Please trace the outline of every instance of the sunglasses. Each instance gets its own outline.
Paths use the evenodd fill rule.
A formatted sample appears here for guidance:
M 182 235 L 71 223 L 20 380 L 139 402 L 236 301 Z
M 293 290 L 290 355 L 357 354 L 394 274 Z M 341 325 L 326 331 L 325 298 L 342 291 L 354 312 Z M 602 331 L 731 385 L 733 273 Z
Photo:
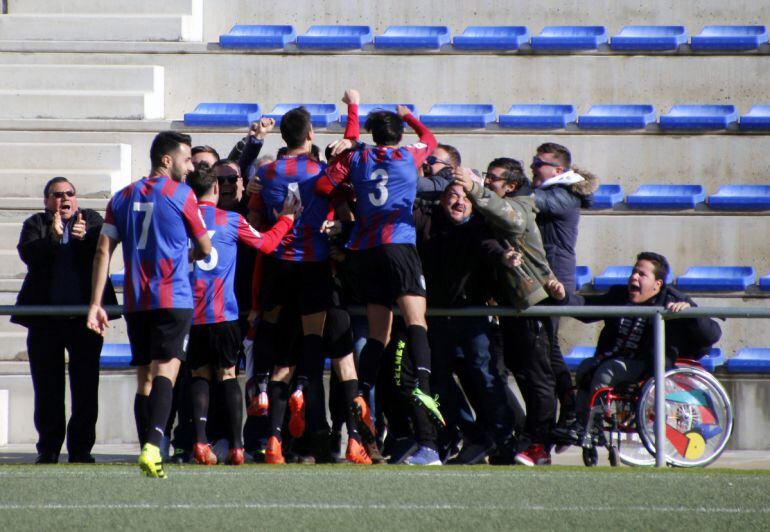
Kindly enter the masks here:
M 533 156 L 532 166 L 539 168 L 543 166 L 558 167 L 563 165 L 561 163 L 549 162 L 543 160 L 536 156 L 534 158 Z
M 52 192 L 48 195 L 52 196 L 57 199 L 63 199 L 66 195 L 66 197 L 71 198 L 75 196 L 75 192 L 73 191 L 54 191 L 56 192 Z
M 221 176 L 217 178 L 219 183 L 222 184 L 226 182 L 227 183 L 231 185 L 235 185 L 237 182 L 239 178 L 240 180 L 239 176 L 233 175 L 229 175 L 231 176 Z
M 506 177 L 496 175 L 490 172 L 482 172 L 482 176 L 485 181 L 494 182 L 502 180 L 506 180 Z
M 440 163 L 446 166 L 453 166 L 448 162 L 440 159 L 436 157 L 431 155 L 426 158 L 426 160 L 427 164 L 432 165 L 438 163 Z

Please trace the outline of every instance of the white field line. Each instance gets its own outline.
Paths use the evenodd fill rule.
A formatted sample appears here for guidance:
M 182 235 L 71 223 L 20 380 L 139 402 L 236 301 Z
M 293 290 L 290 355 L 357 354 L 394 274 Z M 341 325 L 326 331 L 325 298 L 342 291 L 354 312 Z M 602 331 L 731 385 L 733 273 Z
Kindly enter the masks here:
M 726 508 L 671 506 L 614 506 L 608 505 L 594 506 L 522 505 L 474 505 L 452 504 L 384 504 L 380 503 L 364 504 L 336 503 L 296 503 L 286 502 L 272 503 L 245 502 L 241 503 L 215 503 L 195 504 L 191 503 L 151 504 L 142 503 L 130 504 L 73 504 L 63 503 L 41 504 L 0 504 L 0 511 L 27 510 L 138 510 L 142 509 L 161 510 L 222 510 L 245 509 L 312 510 L 330 511 L 339 510 L 397 510 L 441 511 L 452 510 L 507 511 L 511 512 L 520 511 L 575 512 L 581 513 L 592 512 L 612 512 L 627 511 L 650 512 L 691 512 L 721 514 L 770 514 L 770 508 Z

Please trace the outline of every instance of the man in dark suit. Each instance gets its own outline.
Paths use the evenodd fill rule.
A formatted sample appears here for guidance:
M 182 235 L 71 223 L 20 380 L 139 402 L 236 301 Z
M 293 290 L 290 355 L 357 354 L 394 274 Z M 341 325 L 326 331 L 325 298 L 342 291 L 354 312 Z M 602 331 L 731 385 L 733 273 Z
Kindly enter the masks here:
M 34 421 L 39 435 L 37 463 L 57 463 L 66 434 L 69 462 L 94 462 L 91 450 L 94 444 L 98 405 L 99 358 L 104 338 L 87 330 L 85 316 L 12 316 L 11 321 L 28 328 L 27 347 L 35 396 Z M 103 220 L 97 212 L 89 209 L 79 209 L 75 188 L 65 177 L 54 177 L 44 187 L 45 211 L 31 216 L 24 222 L 17 249 L 28 270 L 17 300 L 17 305 L 87 305 L 90 301 L 92 263 Z M 65 348 L 69 355 L 69 370 L 72 411 L 69 423 L 65 426 Z M 111 284 L 106 292 L 104 304 L 117 304 Z

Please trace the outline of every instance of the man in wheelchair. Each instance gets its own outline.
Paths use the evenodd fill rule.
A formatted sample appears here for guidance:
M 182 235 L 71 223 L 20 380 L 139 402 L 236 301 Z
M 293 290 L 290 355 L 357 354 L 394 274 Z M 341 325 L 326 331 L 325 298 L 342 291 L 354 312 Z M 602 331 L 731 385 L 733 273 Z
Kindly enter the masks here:
M 604 320 L 604 326 L 600 334 L 594 357 L 582 362 L 576 371 L 576 383 L 578 388 L 576 409 L 577 419 L 572 425 L 552 431 L 555 443 L 579 445 L 585 435 L 589 419 L 589 403 L 594 393 L 602 387 L 613 386 L 623 383 L 636 383 L 652 375 L 654 354 L 654 339 L 652 318 L 643 317 L 584 317 L 579 319 L 586 323 Z M 568 296 L 558 282 L 548 287 L 552 297 L 570 305 L 605 306 L 661 306 L 672 312 L 678 312 L 696 305 L 688 296 L 665 283 L 670 269 L 667 259 L 662 255 L 651 252 L 642 252 L 637 255 L 635 264 L 626 286 L 614 286 L 606 294 L 583 296 L 575 294 Z M 665 321 L 666 359 L 667 369 L 673 366 L 679 356 L 696 359 L 705 355 L 721 336 L 721 329 L 715 320 L 704 317 L 671 320 Z

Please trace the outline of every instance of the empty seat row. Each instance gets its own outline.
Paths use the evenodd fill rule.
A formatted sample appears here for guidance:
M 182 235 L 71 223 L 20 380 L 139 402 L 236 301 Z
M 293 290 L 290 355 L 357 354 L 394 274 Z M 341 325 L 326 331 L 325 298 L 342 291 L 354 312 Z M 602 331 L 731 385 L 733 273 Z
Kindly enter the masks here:
M 760 290 L 770 292 L 770 272 L 760 278 L 758 284 L 756 278 L 756 272 L 753 267 L 741 266 L 693 266 L 675 280 L 673 273 L 669 272 L 666 282 L 672 284 L 683 290 L 696 291 L 743 291 L 756 284 Z M 614 265 L 606 267 L 602 274 L 592 277 L 591 267 L 579 265 L 576 268 L 576 287 L 580 289 L 588 287 L 600 291 L 605 291 L 615 285 L 625 285 L 632 272 L 633 267 L 629 265 Z M 112 283 L 117 288 L 122 288 L 124 283 L 124 271 L 111 274 Z
M 699 359 L 700 364 L 707 370 L 712 372 L 717 368 L 724 365 L 729 373 L 770 373 L 770 348 L 749 347 L 740 349 L 734 357 L 727 359 L 726 364 L 722 348 L 713 348 L 706 355 Z M 593 357 L 595 352 L 595 346 L 574 346 L 569 353 L 564 356 L 565 361 L 570 370 L 575 371 L 583 360 Z
M 420 115 L 420 120 L 429 127 L 478 129 L 494 126 L 509 129 L 561 129 L 576 123 L 578 128 L 589 130 L 626 130 L 643 129 L 656 124 L 662 130 L 716 130 L 732 128 L 737 124 L 742 131 L 770 131 L 770 105 L 754 105 L 747 114 L 739 116 L 737 108 L 733 105 L 675 105 L 657 120 L 654 105 L 593 105 L 586 114 L 578 115 L 575 106 L 558 104 L 516 104 L 511 106 L 506 113 L 498 115 L 495 106 L 490 104 L 434 104 L 427 113 Z M 261 115 L 262 109 L 258 103 L 202 103 L 197 105 L 195 110 L 184 115 L 185 125 L 197 127 L 228 127 L 247 126 Z M 317 103 L 280 103 L 267 115 L 279 121 L 282 115 L 289 110 L 302 105 L 310 112 L 314 127 L 328 127 L 339 122 L 345 124 L 347 116 L 340 113 L 337 104 Z M 396 104 L 381 103 L 377 104 L 362 104 L 358 112 L 362 125 L 372 110 L 395 110 Z M 409 104 L 410 109 L 416 113 L 416 106 Z
M 360 49 L 370 44 L 379 49 L 415 49 L 436 50 L 451 44 L 455 49 L 475 51 L 516 50 L 526 46 L 534 50 L 568 51 L 573 50 L 592 50 L 608 44 L 610 49 L 621 51 L 656 51 L 675 50 L 688 42 L 688 35 L 684 26 L 625 26 L 619 34 L 609 38 L 606 26 L 546 26 L 538 35 L 532 36 L 526 26 L 468 26 L 461 35 L 451 36 L 448 26 L 389 26 L 383 34 L 375 36 L 369 25 L 312 25 L 305 34 L 298 35 L 292 25 L 235 25 L 228 33 L 220 36 L 220 46 L 224 48 L 279 49 L 295 44 L 298 49 L 321 50 Z M 716 51 L 754 50 L 769 41 L 766 26 L 710 25 L 689 39 L 689 46 L 694 50 Z
M 624 202 L 625 206 L 632 209 L 658 210 L 665 209 L 692 209 L 705 202 L 710 210 L 731 211 L 753 211 L 770 210 L 770 184 L 733 184 L 721 186 L 716 193 L 707 196 L 703 186 L 694 184 L 646 184 L 639 187 L 636 192 L 625 197 L 622 185 L 614 184 L 605 184 L 600 186 L 594 194 L 593 209 L 610 209 Z
M 692 266 L 687 269 L 684 274 L 676 277 L 670 271 L 666 280 L 667 284 L 671 284 L 684 291 L 707 292 L 726 292 L 743 291 L 755 287 L 764 292 L 770 292 L 770 272 L 757 280 L 756 270 L 750 266 Z M 590 268 L 586 266 L 577 266 L 576 271 L 576 284 L 578 289 L 589 287 L 599 291 L 605 291 L 614 286 L 626 284 L 633 270 L 632 265 L 610 265 L 600 275 L 596 275 L 592 281 Z

